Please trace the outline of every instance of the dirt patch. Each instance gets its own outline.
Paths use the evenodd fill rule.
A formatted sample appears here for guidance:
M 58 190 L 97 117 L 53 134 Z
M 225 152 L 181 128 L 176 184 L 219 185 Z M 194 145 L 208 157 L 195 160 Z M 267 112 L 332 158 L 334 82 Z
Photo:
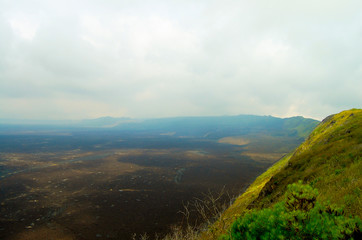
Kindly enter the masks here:
M 229 144 L 242 146 L 245 145 L 249 144 L 250 142 L 249 140 L 241 137 L 225 137 L 218 140 L 219 143 L 225 143 Z

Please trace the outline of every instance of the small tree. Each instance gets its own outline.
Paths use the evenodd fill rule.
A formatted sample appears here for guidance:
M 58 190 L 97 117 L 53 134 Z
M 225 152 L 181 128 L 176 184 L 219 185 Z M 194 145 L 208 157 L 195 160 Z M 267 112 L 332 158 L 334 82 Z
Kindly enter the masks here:
M 361 239 L 361 219 L 357 217 L 345 217 L 342 209 L 328 203 L 321 204 L 316 200 L 318 193 L 317 189 L 312 188 L 310 185 L 304 185 L 300 182 L 289 185 L 283 201 L 276 204 L 271 208 L 250 211 L 238 219 L 234 222 L 228 235 L 220 237 L 225 240 L 258 239 L 264 240 L 269 239 L 297 239 Z

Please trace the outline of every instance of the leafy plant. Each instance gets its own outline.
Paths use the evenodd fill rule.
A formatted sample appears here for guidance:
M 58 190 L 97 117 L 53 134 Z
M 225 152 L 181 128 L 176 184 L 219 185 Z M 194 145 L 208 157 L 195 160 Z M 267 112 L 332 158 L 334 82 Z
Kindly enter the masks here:
M 271 239 L 331 239 L 356 239 L 361 237 L 361 219 L 357 217 L 346 217 L 342 208 L 332 205 L 327 202 L 322 204 L 317 201 L 318 191 L 309 185 L 305 185 L 300 182 L 289 185 L 283 201 L 276 204 L 271 208 L 266 208 L 259 210 L 254 210 L 247 212 L 244 216 L 237 219 L 233 224 L 228 235 L 223 235 L 220 239 L 228 240 L 251 239 Z

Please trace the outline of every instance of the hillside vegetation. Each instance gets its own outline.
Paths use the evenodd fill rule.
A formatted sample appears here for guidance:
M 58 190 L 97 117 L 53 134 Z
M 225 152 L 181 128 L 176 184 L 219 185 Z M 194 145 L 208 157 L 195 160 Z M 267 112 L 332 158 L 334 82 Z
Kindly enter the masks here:
M 234 222 L 242 216 L 251 211 L 255 211 L 262 209 L 270 208 L 281 202 L 284 198 L 287 190 L 287 186 L 299 181 L 312 187 L 319 190 L 315 201 L 324 202 L 329 202 L 329 204 L 344 207 L 343 216 L 356 216 L 362 219 L 362 205 L 361 201 L 362 187 L 362 182 L 361 178 L 362 170 L 361 162 L 362 154 L 362 109 L 352 109 L 328 117 L 319 124 L 309 136 L 306 141 L 297 148 L 294 152 L 280 160 L 264 173 L 256 179 L 244 193 L 236 199 L 234 203 L 226 210 L 216 223 L 209 227 L 208 230 L 201 234 L 200 239 L 218 239 L 221 234 L 227 233 Z M 303 129 L 296 129 L 296 131 L 303 131 Z

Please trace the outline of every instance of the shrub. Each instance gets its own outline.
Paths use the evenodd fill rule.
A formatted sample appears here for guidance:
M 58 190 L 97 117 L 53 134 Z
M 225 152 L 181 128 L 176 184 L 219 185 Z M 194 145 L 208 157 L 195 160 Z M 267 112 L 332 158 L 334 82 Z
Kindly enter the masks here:
M 271 208 L 267 208 L 260 210 L 251 210 L 242 217 L 238 218 L 233 224 L 228 235 L 221 236 L 221 239 L 228 240 L 251 239 L 269 240 L 278 239 L 361 239 L 361 220 L 357 217 L 345 217 L 342 208 L 326 203 L 321 204 L 316 200 L 318 193 L 317 189 L 312 188 L 310 185 L 303 185 L 301 182 L 289 185 L 283 201 L 276 204 Z

